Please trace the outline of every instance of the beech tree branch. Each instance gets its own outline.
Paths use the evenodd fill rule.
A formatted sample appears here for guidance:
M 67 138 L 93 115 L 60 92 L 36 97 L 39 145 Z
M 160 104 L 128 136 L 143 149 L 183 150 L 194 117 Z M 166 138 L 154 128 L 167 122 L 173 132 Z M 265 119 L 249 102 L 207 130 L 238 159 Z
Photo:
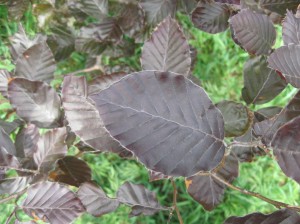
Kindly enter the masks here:
M 39 172 L 35 170 L 26 169 L 22 168 L 13 167 L 5 166 L 0 166 L 0 169 L 12 169 L 18 171 L 30 173 L 37 174 L 39 174 Z
M 227 181 L 220 177 L 216 174 L 215 173 L 211 173 L 211 176 L 228 187 L 232 189 L 240 192 L 244 194 L 252 196 L 260 199 L 268 203 L 274 205 L 277 209 L 286 208 L 294 210 L 298 212 L 300 212 L 300 207 L 291 205 L 281 202 L 273 200 L 262 195 L 261 194 L 243 189 L 232 184 L 227 182 Z

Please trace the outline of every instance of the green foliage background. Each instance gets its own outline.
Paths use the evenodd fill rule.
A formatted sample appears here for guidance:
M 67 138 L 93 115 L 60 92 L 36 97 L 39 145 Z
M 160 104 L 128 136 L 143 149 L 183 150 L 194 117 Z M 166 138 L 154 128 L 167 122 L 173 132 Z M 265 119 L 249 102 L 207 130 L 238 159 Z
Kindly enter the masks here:
M 190 40 L 190 44 L 197 49 L 197 58 L 194 68 L 194 75 L 199 79 L 211 98 L 216 103 L 225 99 L 230 100 L 241 101 L 241 90 L 243 86 L 242 68 L 249 55 L 233 43 L 229 31 L 215 35 L 211 35 L 194 28 L 187 16 L 177 15 L 177 18 L 183 27 L 186 35 Z M 159 201 L 164 205 L 171 206 L 173 190 L 170 182 L 166 180 L 149 183 L 146 169 L 140 164 L 132 160 L 122 160 L 118 156 L 110 154 L 87 155 L 83 156 L 93 170 L 93 177 L 109 196 L 114 196 L 120 185 L 126 181 L 143 184 L 157 193 Z M 232 215 L 240 216 L 257 211 L 266 213 L 276 210 L 274 207 L 262 201 L 231 190 L 227 190 L 224 198 L 224 202 L 211 212 L 206 211 L 186 193 L 183 179 L 179 177 L 176 181 L 178 188 L 178 205 L 185 224 L 221 224 L 228 217 Z M 270 198 L 292 204 L 300 204 L 299 185 L 284 175 L 274 160 L 266 158 L 258 158 L 252 163 L 240 165 L 240 177 L 233 183 L 239 187 L 258 192 Z M 151 223 L 166 223 L 170 214 L 162 212 L 150 217 L 140 217 L 128 218 L 130 209 L 122 205 L 116 212 L 97 218 L 85 214 L 74 222 L 78 224 L 104 223 L 108 224 Z M 8 21 L 5 7 L 0 6 L 0 69 L 12 70 L 14 66 L 11 61 L 8 47 L 8 37 L 17 31 L 17 23 Z M 53 85 L 59 84 L 62 80 L 63 74 L 83 68 L 87 56 L 74 52 L 69 59 L 59 63 L 56 73 L 57 78 Z M 111 61 L 106 57 L 103 63 L 110 64 L 125 63 L 136 69 L 140 69 L 139 61 L 140 49 L 137 49 L 135 54 L 127 58 L 122 58 L 117 61 Z M 29 35 L 33 35 L 37 32 L 36 19 L 29 10 L 21 21 Z M 278 105 L 285 105 L 287 101 L 296 91 L 289 86 L 285 91 L 265 106 Z M 4 223 L 13 208 L 12 204 L 0 205 L 0 223 Z M 0 98 L 0 117 L 4 119 L 5 113 L 10 107 L 5 99 Z M 179 223 L 175 213 L 169 223 Z M 281 33 L 278 27 L 279 35 L 276 46 L 281 46 Z M 24 215 L 19 215 L 26 219 Z

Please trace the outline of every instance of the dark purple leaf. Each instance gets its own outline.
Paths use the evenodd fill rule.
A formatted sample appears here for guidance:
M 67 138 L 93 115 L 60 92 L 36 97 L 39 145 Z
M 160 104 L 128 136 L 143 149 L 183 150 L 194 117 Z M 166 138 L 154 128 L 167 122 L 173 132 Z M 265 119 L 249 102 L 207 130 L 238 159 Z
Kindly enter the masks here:
M 298 213 L 294 211 L 286 209 L 282 209 L 284 210 L 279 210 L 267 215 L 260 213 L 253 213 L 243 217 L 234 217 L 234 216 L 227 219 L 224 224 L 276 224 L 298 224 L 300 221 L 300 217 Z
M 11 168 L 17 168 L 21 165 L 20 164 L 17 158 L 10 152 L 4 146 L 0 145 L 0 167 L 2 168 L 6 168 L 10 169 Z
M 5 152 L 11 155 L 16 155 L 16 150 L 14 145 L 8 134 L 6 133 L 2 127 L 0 127 L 0 149 L 6 149 L 2 152 Z M 0 159 L 1 161 L 1 156 Z
M 270 67 L 281 72 L 287 81 L 289 83 L 295 87 L 298 88 L 300 87 L 300 72 L 299 74 L 300 68 L 300 45 L 290 44 L 287 46 L 283 46 L 277 49 L 270 55 L 268 59 L 269 67 Z
M 257 12 L 262 13 L 263 11 L 259 5 L 259 0 L 241 0 L 240 3 L 242 9 L 246 9 L 248 8 L 253 11 Z
M 231 150 L 233 154 L 237 157 L 240 162 L 252 162 L 255 156 L 262 156 L 266 154 L 263 149 L 261 149 L 258 147 L 253 147 L 251 146 L 247 147 L 237 146 L 233 146 Z M 254 133 L 252 128 L 250 128 L 244 135 L 236 138 L 235 139 L 236 142 L 240 142 L 244 143 L 257 141 L 257 138 Z
M 163 22 L 158 25 L 158 26 L 152 34 L 150 39 L 144 44 L 142 52 L 141 60 L 142 68 L 145 70 L 153 70 L 175 72 L 187 76 L 189 73 L 191 65 L 190 48 L 186 39 L 179 25 L 175 20 L 168 16 Z
M 276 36 L 276 31 L 274 26 L 270 20 L 267 16 L 262 14 L 253 12 L 248 9 L 240 11 L 237 15 L 232 16 L 230 20 L 230 24 L 233 30 L 233 34 L 242 47 L 251 54 L 258 55 L 268 55 L 271 49 L 275 42 Z
M 94 101 L 106 128 L 114 138 L 115 138 L 125 147 L 132 151 L 139 160 L 149 169 L 170 176 L 190 176 L 201 170 L 206 171 L 211 170 L 217 166 L 222 159 L 224 152 L 224 146 L 223 142 L 224 134 L 224 122 L 221 114 L 212 103 L 203 89 L 192 82 L 183 76 L 172 73 L 149 71 L 143 71 L 138 73 L 134 73 L 125 77 L 99 93 L 91 96 Z
M 195 9 L 197 5 L 197 1 L 195 0 L 178 0 L 177 4 L 177 8 L 179 9 L 176 9 L 185 12 L 183 13 L 189 14 Z
M 281 15 L 285 15 L 286 11 L 289 10 L 296 10 L 298 5 L 300 4 L 300 1 L 298 0 L 260 0 L 259 3 L 262 8 L 267 9 L 273 12 L 275 12 Z
M 19 119 L 15 119 L 14 121 L 10 122 L 5 122 L 7 121 L 0 120 L 0 126 L 7 134 L 11 134 L 14 131 L 20 126 L 23 125 L 23 121 L 22 121 Z
M 11 45 L 10 49 L 11 55 L 14 61 L 16 61 L 19 57 L 21 55 L 28 49 L 33 46 L 39 43 L 42 43 L 46 41 L 46 37 L 39 34 L 33 39 L 28 38 L 26 34 L 24 29 L 20 23 L 18 27 L 18 32 L 9 38 L 10 40 Z
M 67 156 L 57 161 L 55 170 L 51 172 L 49 176 L 53 181 L 60 182 L 70 185 L 74 186 L 79 187 L 82 183 L 91 181 L 91 170 L 87 163 L 84 161 L 73 156 Z
M 139 3 L 142 8 L 145 12 L 146 14 L 147 22 L 150 24 L 156 25 L 157 24 L 163 20 L 168 16 L 174 16 L 176 11 L 176 8 L 177 0 L 141 0 Z
M 42 220 L 46 220 L 52 224 L 67 224 L 72 222 L 76 218 L 82 214 L 85 210 L 81 202 L 74 193 L 64 186 L 57 183 L 47 182 L 41 182 L 30 187 L 27 192 L 27 197 L 23 202 L 20 207 L 24 210 L 25 213 L 34 218 L 37 217 Z
M 224 129 L 225 127 L 225 136 L 228 137 L 235 137 L 243 135 L 248 129 L 250 126 L 252 122 L 253 115 L 251 113 L 249 109 L 242 104 L 231 101 L 224 100 L 216 104 L 217 107 L 221 112 L 223 116 L 225 124 Z
M 37 142 L 38 147 L 37 151 L 33 154 L 34 161 L 37 166 L 38 170 L 40 170 L 43 172 L 47 172 L 53 168 L 54 166 L 55 161 L 65 156 L 67 152 L 67 147 L 65 143 L 66 135 L 66 128 L 61 128 L 57 129 L 53 129 L 45 134 L 39 138 L 38 143 Z
M 276 116 L 271 118 L 255 124 L 254 127 L 255 134 L 262 137 L 263 142 L 267 145 L 269 145 L 275 134 L 278 129 L 287 122 L 300 115 L 300 92 L 298 92 L 292 99 L 285 108 L 282 109 L 280 113 Z
M 68 58 L 72 53 L 75 49 L 75 35 L 72 29 L 69 28 L 62 25 L 56 25 L 51 28 L 52 33 L 48 38 L 47 42 L 49 46 L 54 54 L 55 59 L 58 61 Z
M 8 83 L 11 77 L 11 74 L 6 70 L 0 70 L 0 93 L 5 97 L 7 97 L 7 89 Z
M 271 142 L 271 146 L 273 147 L 273 151 L 279 165 L 284 173 L 288 176 L 300 183 L 300 163 L 299 165 L 300 157 L 300 152 L 299 148 L 300 140 L 300 117 L 298 116 L 284 125 L 279 128 Z
M 287 11 L 286 17 L 285 18 L 282 24 L 283 29 L 282 31 L 282 35 L 283 41 L 285 45 L 292 44 L 300 44 L 300 18 L 297 18 L 291 11 Z
M 42 42 L 32 46 L 22 53 L 16 61 L 16 65 L 15 76 L 22 77 L 29 79 L 33 81 L 44 81 L 48 83 L 52 81 L 54 77 L 54 73 L 56 69 L 56 63 L 53 55 L 51 51 L 46 42 Z
M 14 177 L 16 178 L 12 178 L 0 180 L 0 194 L 14 194 L 19 192 L 26 188 L 29 183 L 32 179 L 31 177 Z
M 33 153 L 37 151 L 37 143 L 40 137 L 39 130 L 36 126 L 32 124 L 28 124 L 26 128 L 21 128 L 16 137 L 15 145 L 17 153 L 17 156 L 23 158 L 27 158 L 32 157 Z
M 259 122 L 260 122 L 266 119 L 269 119 L 275 116 L 281 112 L 282 108 L 280 107 L 273 106 L 271 107 L 263 108 L 258 110 L 254 112 L 255 117 L 258 123 Z
M 98 19 L 102 19 L 107 15 L 108 11 L 108 0 L 75 0 L 74 3 L 76 3 L 76 8 L 80 9 L 80 10 L 88 15 Z
M 88 99 L 88 89 L 85 77 L 67 76 L 64 79 L 62 90 L 62 96 L 63 106 L 65 110 L 65 115 L 73 132 L 77 135 L 88 145 L 92 147 L 97 150 L 105 151 L 109 151 L 113 152 L 120 153 L 125 150 L 117 141 L 112 138 L 104 128 L 104 125 L 96 109 Z
M 207 210 L 210 211 L 212 210 L 222 201 L 224 192 L 226 188 L 226 186 L 217 180 L 209 173 L 201 173 L 197 175 L 190 177 L 185 180 L 187 190 L 189 194 Z M 230 156 L 225 157 L 223 162 L 212 172 L 220 177 L 230 183 L 238 176 L 238 161 L 234 156 L 230 155 Z
M 119 204 L 119 201 L 115 199 L 108 198 L 102 189 L 98 186 L 94 184 L 90 183 L 85 183 L 80 186 L 80 187 L 78 191 L 78 196 L 81 201 L 85 207 L 88 213 L 92 214 L 94 216 L 98 217 L 108 213 L 110 213 L 114 211 L 118 208 Z
M 160 205 L 156 198 L 156 197 L 155 193 L 150 191 L 147 189 L 142 185 L 133 184 L 129 182 L 125 182 L 119 189 L 117 193 L 117 198 L 119 202 L 127 205 L 131 207 L 132 207 L 132 212 L 131 210 L 130 216 L 137 216 L 142 214 L 145 215 L 152 215 L 162 210 L 167 210 L 167 208 Z
M 284 90 L 287 84 L 277 73 L 275 70 L 268 68 L 268 63 L 267 65 L 266 57 L 262 56 L 258 57 L 252 58 L 245 63 L 243 72 L 244 76 L 244 87 L 242 90 L 242 94 L 243 98 L 247 104 L 263 104 L 268 102 L 276 97 L 280 93 Z
M 206 32 L 214 34 L 217 33 L 225 31 L 228 27 L 228 20 L 230 16 L 230 9 L 226 4 L 222 4 L 217 2 L 203 2 L 198 4 L 197 8 L 193 11 L 192 16 L 192 21 L 195 26 L 199 29 Z
M 91 95 L 99 92 L 107 88 L 114 83 L 118 81 L 126 75 L 126 73 L 115 73 L 108 75 L 104 75 L 100 76 L 93 80 L 88 84 L 88 95 Z
M 61 102 L 59 97 L 57 93 L 50 86 L 43 82 L 37 81 L 31 81 L 26 79 L 20 78 L 16 78 L 9 82 L 8 89 L 8 97 L 13 107 L 16 108 L 16 111 L 19 116 L 26 121 L 34 124 L 41 128 L 48 128 L 60 126 L 61 112 L 60 108 L 61 106 Z

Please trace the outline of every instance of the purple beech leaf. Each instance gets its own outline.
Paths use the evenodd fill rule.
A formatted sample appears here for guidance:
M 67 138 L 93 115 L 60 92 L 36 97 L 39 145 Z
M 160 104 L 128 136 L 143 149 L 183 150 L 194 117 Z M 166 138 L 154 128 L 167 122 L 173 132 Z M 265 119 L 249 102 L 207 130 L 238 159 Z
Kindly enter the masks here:
M 261 136 L 264 143 L 264 144 L 269 145 L 275 134 L 278 129 L 287 122 L 300 115 L 300 90 L 292 99 L 285 108 L 283 108 L 279 114 L 269 119 L 259 122 L 254 125 L 254 131 L 257 136 Z
M 87 163 L 84 161 L 73 156 L 67 156 L 57 161 L 55 170 L 50 172 L 49 177 L 54 181 L 59 182 L 78 187 L 83 183 L 86 182 L 91 181 L 92 176 L 91 175 L 91 170 Z
M 3 168 L 8 168 L 8 169 L 13 168 L 17 168 L 21 165 L 20 164 L 17 158 L 6 149 L 5 147 L 1 146 L 0 147 L 0 167 Z
M 106 128 L 112 136 L 116 139 L 126 148 L 133 152 L 136 157 L 149 169 L 170 176 L 183 176 L 188 177 L 200 171 L 206 171 L 211 170 L 219 164 L 224 154 L 224 122 L 221 113 L 212 103 L 203 89 L 181 75 L 168 72 L 142 71 L 143 72 L 134 73 L 125 77 L 99 93 L 91 96 L 94 101 Z
M 9 73 L 7 70 L 0 70 L 0 93 L 5 97 L 7 97 L 7 91 L 8 83 L 11 77 L 10 71 Z
M 172 177 L 168 176 L 167 176 L 159 172 L 151 171 L 153 170 L 148 170 L 149 178 L 149 180 L 150 182 L 164 179 L 168 179 Z
M 230 18 L 230 24 L 233 31 L 234 36 L 243 48 L 251 54 L 258 55 L 268 55 L 271 49 L 275 42 L 276 36 L 276 31 L 274 26 L 270 19 L 265 15 L 258 13 L 253 12 L 249 9 L 245 9 Z
M 103 19 L 108 13 L 108 0 L 74 0 L 74 3 L 76 3 L 76 8 L 77 8 L 88 15 L 93 17 L 97 19 Z
M 263 156 L 266 154 L 263 150 L 258 147 L 254 147 L 248 146 L 250 147 L 233 146 L 231 150 L 234 155 L 238 158 L 239 162 L 252 162 L 255 156 Z M 257 137 L 256 137 L 252 128 L 249 128 L 247 132 L 242 136 L 235 138 L 235 141 L 240 142 L 252 142 L 257 140 Z
M 30 1 L 28 0 L 21 0 L 23 1 L 17 0 L 10 0 L 8 3 L 8 15 L 9 19 L 16 21 L 20 20 L 23 16 L 29 5 Z
M 9 136 L 10 135 L 6 133 L 2 127 L 0 127 L 0 147 L 5 149 L 5 151 L 11 155 L 16 155 L 16 150 L 14 145 L 12 141 Z M 0 158 L 1 160 L 1 156 Z
M 137 216 L 142 214 L 145 215 L 152 215 L 162 210 L 167 210 L 167 208 L 160 205 L 156 197 L 155 193 L 150 191 L 143 186 L 144 185 L 133 184 L 129 182 L 125 182 L 118 190 L 117 195 L 117 200 L 119 200 L 119 202 L 129 206 L 132 207 L 132 212 L 131 210 L 130 216 Z
M 43 172 L 47 172 L 51 170 L 54 166 L 55 161 L 65 156 L 67 152 L 67 147 L 65 143 L 66 135 L 66 127 L 62 128 L 53 129 L 45 134 L 39 138 L 38 143 L 37 142 L 38 147 L 37 151 L 33 154 L 33 158 L 35 163 L 37 166 L 38 170 L 42 171 Z
M 268 60 L 269 66 L 273 69 L 277 70 L 282 73 L 288 83 L 297 88 L 300 88 L 300 72 L 299 74 L 300 68 L 300 45 L 290 44 L 287 46 L 283 46 L 277 49 L 269 56 Z
M 300 183 L 300 147 L 299 149 L 300 141 L 300 118 L 299 116 L 288 122 L 279 128 L 276 133 L 272 140 L 271 145 L 273 148 L 273 152 L 276 158 L 279 165 L 284 173 L 288 176 Z
M 254 213 L 247 215 L 243 217 L 234 217 L 234 216 L 227 219 L 224 223 L 225 224 L 276 224 L 298 224 L 300 221 L 300 217 L 298 213 L 294 211 L 286 209 L 281 209 L 283 210 L 279 210 L 267 215 L 260 213 Z
M 267 65 L 266 57 L 262 56 L 251 58 L 245 63 L 243 72 L 244 78 L 244 87 L 242 90 L 242 96 L 247 104 L 263 104 L 268 102 L 275 98 L 276 96 L 284 90 L 287 84 L 277 73 L 275 70 L 268 68 L 268 63 Z
M 122 8 L 117 20 L 117 22 L 124 34 L 125 34 L 130 37 L 134 38 L 138 36 L 140 32 L 144 29 L 145 25 L 145 18 L 144 12 L 139 5 L 135 4 L 124 4 L 123 8 Z
M 56 69 L 56 63 L 52 52 L 45 41 L 32 46 L 23 52 L 18 58 L 16 62 L 15 76 L 29 79 L 33 81 L 44 81 L 48 83 L 52 81 L 54 77 L 54 73 Z
M 285 45 L 292 44 L 300 44 L 300 18 L 297 18 L 291 11 L 287 11 L 287 13 L 285 19 L 283 20 L 282 27 L 282 35 L 283 41 Z
M 47 43 L 54 54 L 55 59 L 58 61 L 68 58 L 72 53 L 75 49 L 75 36 L 74 32 L 71 28 L 58 24 L 56 24 L 50 29 L 52 34 L 48 36 Z
M 263 8 L 277 13 L 281 15 L 285 15 L 286 11 L 289 10 L 296 10 L 298 5 L 300 4 L 300 1 L 298 0 L 259 0 L 259 5 Z
M 139 3 L 143 10 L 145 11 L 147 20 L 148 23 L 151 24 L 155 25 L 159 23 L 163 20 L 168 16 L 172 16 L 173 17 L 175 15 L 176 9 L 177 0 L 141 0 Z
M 126 73 L 112 73 L 114 74 L 107 75 L 103 75 L 96 78 L 89 83 L 88 84 L 88 95 L 91 95 L 99 92 L 107 88 L 114 83 L 118 81 L 122 78 L 125 77 Z
M 177 11 L 181 11 L 187 14 L 189 14 L 195 9 L 197 5 L 197 1 L 195 0 L 178 0 L 177 5 Z
M 253 116 L 248 108 L 242 104 L 231 101 L 224 100 L 216 104 L 216 106 L 221 112 L 223 116 L 225 124 L 224 129 L 225 127 L 225 136 L 228 137 L 235 137 L 243 135 L 249 128 L 252 122 Z
M 26 188 L 31 181 L 33 179 L 29 176 L 27 177 L 18 177 L 6 179 L 0 180 L 0 195 L 3 194 L 14 194 L 20 192 Z
M 255 12 L 262 13 L 263 11 L 259 5 L 259 0 L 242 0 L 240 1 L 241 9 L 247 9 L 247 8 Z
M 33 46 L 39 43 L 42 43 L 46 41 L 46 37 L 39 34 L 38 33 L 34 39 L 32 39 L 28 38 L 22 25 L 20 23 L 18 27 L 18 32 L 9 38 L 10 40 L 11 45 L 10 48 L 11 55 L 14 61 L 16 61 L 19 57 L 21 55 L 28 49 Z
M 62 96 L 63 106 L 65 111 L 65 115 L 73 132 L 78 136 L 88 145 L 92 147 L 96 150 L 107 151 L 121 153 L 125 150 L 118 142 L 111 137 L 105 129 L 103 122 L 100 117 L 98 112 L 91 102 L 88 99 L 88 88 L 85 77 L 66 76 L 63 83 L 62 90 Z
M 20 78 L 16 78 L 9 82 L 8 89 L 8 97 L 13 107 L 16 108 L 16 113 L 23 119 L 27 122 L 30 122 L 41 128 L 49 128 L 56 127 L 60 126 L 61 112 L 61 101 L 57 93 L 47 84 L 43 82 L 37 81 L 31 81 L 26 79 Z
M 20 206 L 24 211 L 25 213 L 34 218 L 37 217 L 42 220 L 44 220 L 52 224 L 66 224 L 70 223 L 84 212 L 85 210 L 80 200 L 73 192 L 63 185 L 57 183 L 47 182 L 42 182 L 31 186 L 27 191 L 27 196 Z
M 13 132 L 19 127 L 23 125 L 24 123 L 23 121 L 19 119 L 15 119 L 14 121 L 10 122 L 5 121 L 0 119 L 0 126 L 7 134 L 11 134 Z
M 39 130 L 34 124 L 28 124 L 26 128 L 24 128 L 20 129 L 20 130 L 16 136 L 15 145 L 17 153 L 17 156 L 23 158 L 27 158 L 32 157 L 33 153 L 37 151 L 37 143 L 40 137 Z
M 118 200 L 107 197 L 103 190 L 98 186 L 92 183 L 83 183 L 79 188 L 78 192 L 77 193 L 79 198 L 85 207 L 88 213 L 92 214 L 92 215 L 97 217 L 110 213 L 114 211 L 118 208 L 119 204 Z
M 217 180 L 209 173 L 200 173 L 200 174 L 190 177 L 185 180 L 187 191 L 193 198 L 195 200 L 201 204 L 206 210 L 210 211 L 214 209 L 217 205 L 221 203 L 224 193 L 226 186 Z M 221 164 L 215 169 L 211 171 L 220 177 L 230 183 L 238 176 L 239 168 L 238 160 L 233 155 L 225 156 Z
M 272 107 L 268 107 L 260 109 L 254 112 L 255 118 L 258 121 L 256 122 L 260 122 L 264 120 L 269 119 L 279 114 L 283 108 L 275 106 L 270 106 Z
M 163 22 L 158 25 L 148 41 L 144 44 L 142 52 L 141 60 L 142 68 L 145 70 L 153 70 L 175 72 L 187 76 L 190 71 L 191 63 L 190 48 L 186 39 L 179 25 L 175 20 L 168 16 Z
M 228 20 L 231 14 L 230 9 L 226 4 L 222 4 L 217 2 L 201 2 L 193 12 L 192 15 L 192 21 L 195 26 L 196 27 L 201 30 L 209 33 L 213 34 L 225 31 L 228 27 Z

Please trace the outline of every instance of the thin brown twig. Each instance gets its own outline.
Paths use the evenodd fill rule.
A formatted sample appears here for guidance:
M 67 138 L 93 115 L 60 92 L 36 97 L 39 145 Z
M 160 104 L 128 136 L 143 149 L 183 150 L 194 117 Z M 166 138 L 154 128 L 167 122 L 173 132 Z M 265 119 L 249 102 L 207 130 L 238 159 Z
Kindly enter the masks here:
M 176 185 L 173 179 L 170 179 L 173 187 L 173 210 L 175 209 L 178 219 L 180 224 L 184 224 L 184 223 L 179 210 L 177 206 L 177 190 Z
M 76 75 L 82 73 L 86 73 L 94 71 L 99 70 L 104 74 L 105 74 L 105 72 L 102 66 L 101 65 L 101 58 L 100 56 L 96 58 L 96 62 L 95 65 L 94 65 L 91 67 L 80 70 L 70 73 L 67 74 L 70 75 Z
M 35 170 L 26 169 L 22 168 L 13 167 L 7 166 L 0 166 L 0 169 L 13 169 L 17 171 L 26 172 L 28 173 L 39 174 L 39 172 Z
M 232 189 L 240 192 L 247 195 L 253 196 L 262 200 L 268 203 L 273 205 L 277 208 L 279 209 L 283 208 L 287 208 L 300 212 L 300 207 L 291 205 L 281 202 L 270 199 L 258 193 L 246 190 L 247 189 L 243 189 L 232 184 L 223 179 L 216 174 L 215 173 L 211 173 L 211 176 L 228 187 Z
M 17 198 L 18 195 L 16 194 L 12 194 L 14 195 L 11 195 L 7 197 L 0 200 L 0 204 L 4 203 L 13 199 Z
M 17 207 L 15 207 L 13 211 L 11 213 L 7 219 L 5 224 L 9 224 L 12 218 L 16 211 Z
M 234 141 L 230 143 L 227 147 L 227 148 L 238 147 L 262 147 L 266 146 L 260 141 L 262 140 L 257 140 L 259 141 L 247 142 L 240 142 Z

